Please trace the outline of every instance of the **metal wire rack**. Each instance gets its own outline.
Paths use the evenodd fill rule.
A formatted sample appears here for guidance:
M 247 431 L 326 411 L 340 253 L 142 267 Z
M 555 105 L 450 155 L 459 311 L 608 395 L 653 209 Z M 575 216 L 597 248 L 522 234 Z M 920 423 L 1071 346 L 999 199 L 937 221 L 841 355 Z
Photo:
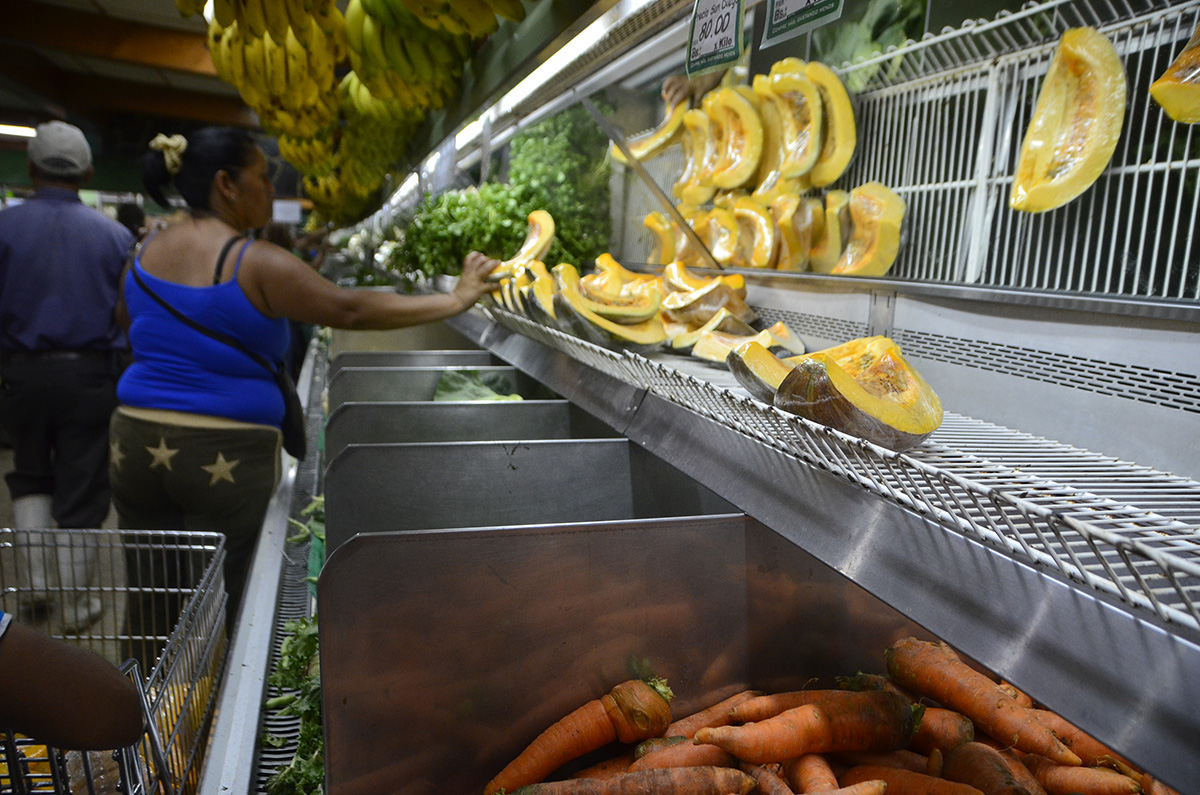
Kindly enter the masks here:
M 224 536 L 214 533 L 158 533 L 150 531 L 0 529 L 0 609 L 61 640 L 91 649 L 123 668 L 142 688 L 148 735 L 136 746 L 113 754 L 69 754 L 15 737 L 0 737 L 6 769 L 0 775 L 0 793 L 158 792 L 192 794 L 196 789 L 226 658 Z
M 785 453 L 925 515 L 940 524 L 1150 613 L 1165 622 L 1200 630 L 1200 483 L 1149 468 L 952 413 L 925 443 L 904 453 L 897 453 L 753 400 L 726 372 L 709 367 L 699 376 L 685 371 L 693 364 L 684 357 L 608 350 L 503 310 L 489 309 L 497 323 Z
M 945 526 L 1152 613 L 1163 621 L 1200 629 L 1200 483 L 960 415 L 947 414 L 940 429 L 921 446 L 900 454 L 782 411 L 649 358 L 627 352 L 651 392 L 919 512 Z

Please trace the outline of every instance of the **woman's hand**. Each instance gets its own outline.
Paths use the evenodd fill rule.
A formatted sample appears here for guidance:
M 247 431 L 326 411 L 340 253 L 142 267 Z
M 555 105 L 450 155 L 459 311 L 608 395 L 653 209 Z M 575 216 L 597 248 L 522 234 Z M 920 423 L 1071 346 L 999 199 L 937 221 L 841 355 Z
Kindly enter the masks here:
M 683 101 L 690 101 L 692 107 L 700 107 L 701 101 L 706 93 L 719 85 L 724 75 L 724 71 L 717 71 L 689 79 L 686 75 L 678 74 L 669 76 L 662 84 L 662 96 L 668 109 Z
M 473 250 L 465 257 L 462 268 L 462 272 L 457 285 L 454 290 L 454 294 L 462 306 L 463 311 L 470 308 L 484 293 L 492 289 L 495 285 L 487 281 L 487 277 L 495 267 L 499 265 L 499 261 Z

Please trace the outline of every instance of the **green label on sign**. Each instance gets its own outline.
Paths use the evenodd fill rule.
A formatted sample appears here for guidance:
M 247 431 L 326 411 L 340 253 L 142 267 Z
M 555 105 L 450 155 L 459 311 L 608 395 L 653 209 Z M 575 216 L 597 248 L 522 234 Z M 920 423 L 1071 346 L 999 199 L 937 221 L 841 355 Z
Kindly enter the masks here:
M 700 72 L 732 67 L 742 56 L 745 46 L 743 37 L 744 9 L 743 0 L 696 0 L 690 28 L 686 73 L 690 76 Z
M 768 0 L 766 22 L 760 47 L 764 48 L 795 37 L 821 26 L 838 20 L 842 14 L 844 0 Z

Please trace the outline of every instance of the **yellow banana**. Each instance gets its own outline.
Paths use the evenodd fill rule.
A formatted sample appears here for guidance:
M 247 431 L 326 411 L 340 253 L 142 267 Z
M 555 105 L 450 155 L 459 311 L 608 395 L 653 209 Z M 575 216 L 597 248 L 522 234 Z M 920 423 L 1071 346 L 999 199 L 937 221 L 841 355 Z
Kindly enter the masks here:
M 267 30 L 277 43 L 285 42 L 288 25 L 289 27 L 286 6 L 286 0 L 260 0 L 266 23 Z
M 237 9 L 233 0 L 213 0 L 213 18 L 221 27 L 226 28 L 230 27 L 237 19 Z M 202 12 L 204 5 L 202 1 L 199 5 Z
M 269 93 L 270 97 L 282 101 L 288 93 L 287 57 L 286 48 L 277 43 L 273 35 L 268 33 L 263 39 L 264 62 Z
M 263 3 L 272 0 L 239 0 L 241 14 L 239 19 L 245 23 L 247 31 L 252 37 L 260 38 L 267 32 L 267 26 Z
M 520 22 L 524 19 L 526 14 L 524 6 L 521 0 L 486 0 L 495 14 L 505 19 L 515 22 Z
M 226 29 L 226 34 L 223 38 L 222 55 L 226 62 L 226 67 L 230 76 L 230 82 L 240 89 L 245 82 L 245 70 L 243 56 L 243 47 L 236 20 L 231 27 Z
M 308 54 L 309 70 L 317 84 L 325 88 L 331 86 L 334 68 L 330 41 L 319 25 L 311 22 L 310 27 L 311 41 L 307 48 Z
M 344 25 L 348 48 L 353 52 L 361 55 L 363 51 L 363 22 L 366 15 L 365 11 L 362 7 L 360 0 L 350 0 L 347 6 L 344 17 Z
M 176 0 L 177 9 L 183 17 L 190 17 L 202 12 L 205 4 L 204 0 Z
M 308 53 L 295 34 L 294 29 L 289 26 L 285 31 L 285 38 L 284 49 L 286 56 L 288 87 L 292 96 L 302 105 L 311 104 L 316 98 L 315 84 L 311 79 Z
M 383 48 L 382 36 L 383 28 L 371 15 L 365 13 L 362 24 L 364 64 L 374 71 L 387 70 L 388 63 Z
M 392 15 L 391 8 L 384 0 L 361 0 L 365 12 L 379 23 L 389 27 L 396 27 L 400 22 Z
M 311 28 L 313 24 L 312 16 L 305 10 L 301 0 L 280 0 L 284 4 L 289 28 L 291 29 L 302 46 L 308 47 L 311 42 Z
M 455 0 L 455 3 L 446 5 L 446 13 L 460 20 L 468 32 L 476 38 L 481 38 L 495 31 L 499 27 L 495 12 L 484 0 Z
M 207 47 L 213 64 L 218 77 L 225 82 L 231 82 L 222 51 L 222 43 L 226 31 L 213 20 L 209 24 L 207 30 Z
M 435 81 L 435 67 L 425 44 L 430 35 L 408 37 L 406 42 L 409 58 L 413 66 L 416 81 L 429 83 Z
M 383 48 L 389 69 L 397 75 L 406 80 L 412 79 L 415 73 L 409 52 L 412 42 L 405 42 L 398 33 L 398 28 L 388 27 L 382 30 L 382 36 Z

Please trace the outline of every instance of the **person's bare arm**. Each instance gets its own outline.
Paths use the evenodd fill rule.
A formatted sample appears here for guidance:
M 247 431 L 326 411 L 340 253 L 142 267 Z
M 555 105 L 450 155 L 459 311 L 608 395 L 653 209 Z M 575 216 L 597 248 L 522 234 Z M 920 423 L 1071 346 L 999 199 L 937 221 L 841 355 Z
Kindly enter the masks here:
M 698 107 L 704 95 L 718 85 L 724 76 L 725 71 L 715 71 L 690 79 L 685 75 L 680 74 L 672 75 L 662 82 L 662 95 L 668 107 L 673 107 L 681 101 L 690 101 L 692 107 Z
M 446 319 L 470 308 L 489 287 L 485 278 L 498 262 L 474 251 L 465 259 L 459 283 L 452 293 L 415 296 L 386 292 L 340 288 L 317 273 L 301 260 L 288 252 L 269 244 L 256 243 L 247 251 L 238 279 L 252 303 L 267 315 L 342 329 L 371 330 L 398 328 Z
M 109 750 L 131 745 L 140 739 L 144 730 L 144 719 L 139 692 L 135 684 L 104 658 L 92 651 L 70 645 L 13 622 L 0 639 L 0 721 L 0 725 L 27 735 L 43 743 L 62 750 Z

